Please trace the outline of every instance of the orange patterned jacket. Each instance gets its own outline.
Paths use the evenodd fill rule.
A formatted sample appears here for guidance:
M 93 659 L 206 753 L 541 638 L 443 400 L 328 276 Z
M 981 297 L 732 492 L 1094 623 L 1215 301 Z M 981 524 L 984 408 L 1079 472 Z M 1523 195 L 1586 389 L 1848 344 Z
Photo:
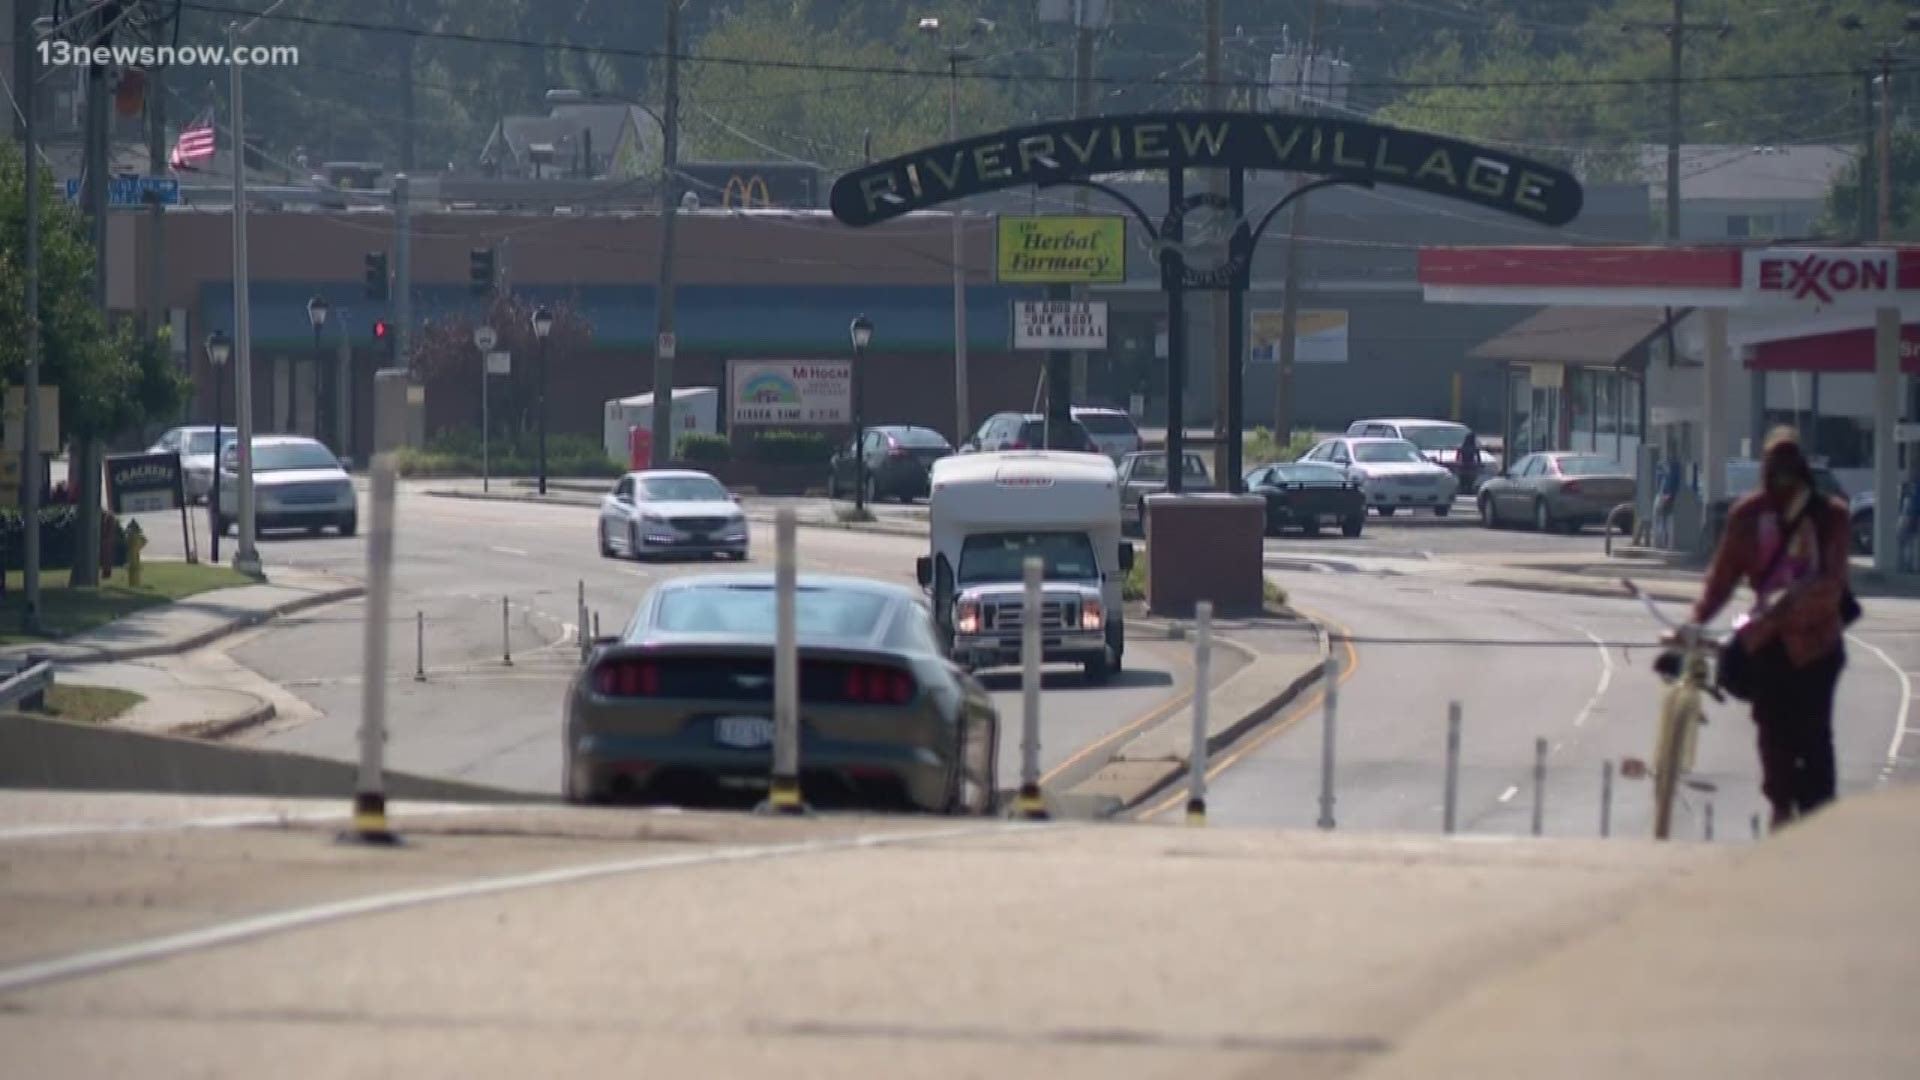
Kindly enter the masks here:
M 1847 506 L 1832 498 L 1822 506 L 1810 506 L 1791 542 L 1818 555 L 1815 574 L 1765 600 L 1770 602 L 1739 632 L 1742 643 L 1751 652 L 1758 652 L 1776 639 L 1781 641 L 1792 665 L 1800 668 L 1841 646 L 1844 629 L 1840 614 L 1841 598 L 1848 583 L 1850 546 Z M 1693 612 L 1695 621 L 1704 625 L 1720 612 L 1742 581 L 1758 593 L 1761 584 L 1756 579 L 1773 559 L 1775 544 L 1763 543 L 1763 533 L 1785 528 L 1785 519 L 1776 516 L 1772 530 L 1763 529 L 1763 520 L 1780 513 L 1763 491 L 1741 499 L 1730 510 L 1725 531 L 1706 577 L 1703 593 Z

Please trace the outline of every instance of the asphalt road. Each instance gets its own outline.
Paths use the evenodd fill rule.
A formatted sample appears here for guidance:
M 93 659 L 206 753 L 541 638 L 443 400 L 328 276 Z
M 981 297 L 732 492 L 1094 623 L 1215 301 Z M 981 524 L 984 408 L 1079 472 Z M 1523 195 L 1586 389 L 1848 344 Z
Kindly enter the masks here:
M 560 782 L 559 718 L 565 683 L 578 667 L 578 640 L 570 635 L 580 583 L 604 633 L 616 633 L 650 584 L 683 574 L 736 569 L 739 564 L 706 562 L 638 563 L 601 559 L 594 546 L 594 511 L 586 508 L 437 498 L 404 489 L 399 500 L 389 673 L 389 764 L 401 769 L 526 790 L 558 793 Z M 262 746 L 353 759 L 363 693 L 364 605 L 354 601 L 284 620 L 234 646 L 233 657 L 313 705 L 325 718 L 266 730 L 252 740 Z M 1175 644 L 1135 638 L 1127 650 L 1126 669 L 1104 688 L 1084 685 L 1076 668 L 1048 669 L 1042 718 L 1042 769 L 1050 770 L 1087 745 L 1190 689 L 1188 655 Z M 804 528 L 797 535 L 803 571 L 862 575 L 913 585 L 913 566 L 925 543 L 911 538 Z M 263 562 L 365 577 L 365 539 L 264 538 Z M 1019 779 L 1021 703 L 1017 672 L 984 672 L 1003 715 L 1000 784 L 1014 787 Z M 771 569 L 772 526 L 755 524 L 751 568 Z M 155 558 L 179 553 L 178 529 L 149 528 Z M 426 678 L 415 679 L 422 651 Z
M 1661 684 L 1651 670 L 1657 626 L 1638 603 L 1467 586 L 1439 578 L 1292 574 L 1284 577 L 1298 604 L 1359 638 L 1338 691 L 1334 819 L 1338 828 L 1435 832 L 1441 829 L 1448 704 L 1457 700 L 1464 712 L 1457 823 L 1464 832 L 1518 835 L 1531 831 L 1535 791 L 1544 790 L 1543 831 L 1550 836 L 1594 836 L 1600 827 L 1603 762 L 1635 757 L 1651 760 Z M 1920 732 L 1905 739 L 1911 672 L 1920 670 L 1920 602 L 1871 599 L 1869 617 L 1859 625 L 1839 695 L 1837 745 L 1843 794 L 1866 791 L 1890 775 L 1905 779 L 1920 748 Z M 1319 820 L 1323 702 L 1318 693 L 1295 712 L 1226 758 L 1209 794 L 1210 818 L 1223 823 L 1313 827 Z M 1716 841 L 1747 841 L 1752 814 L 1764 812 L 1750 720 L 1743 705 L 1709 706 L 1712 720 L 1702 733 L 1695 775 L 1718 785 L 1715 795 L 1685 793 L 1673 826 L 1676 837 L 1703 838 L 1710 801 Z M 1651 784 L 1615 775 L 1611 824 L 1614 835 L 1651 835 Z M 1535 741 L 1542 737 L 1549 745 L 1545 788 L 1534 785 Z

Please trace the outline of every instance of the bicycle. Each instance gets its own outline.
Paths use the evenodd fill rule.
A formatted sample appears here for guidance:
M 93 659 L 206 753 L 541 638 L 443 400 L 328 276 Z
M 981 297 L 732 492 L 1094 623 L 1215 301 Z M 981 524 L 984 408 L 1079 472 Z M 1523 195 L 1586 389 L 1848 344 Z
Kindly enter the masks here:
M 1651 773 L 1654 784 L 1655 812 L 1654 833 L 1657 840 L 1670 839 L 1673 806 L 1683 780 L 1693 767 L 1698 743 L 1698 728 L 1709 722 L 1702 703 L 1705 696 L 1724 704 L 1726 695 L 1714 683 L 1712 663 L 1723 639 L 1696 627 L 1686 627 L 1671 620 L 1631 580 L 1621 581 L 1630 595 L 1640 600 L 1667 630 L 1660 638 L 1664 649 L 1653 666 L 1668 687 L 1663 696 L 1654 765 L 1650 771 L 1645 762 L 1633 757 L 1622 760 L 1622 777 L 1637 780 Z M 1685 787 L 1711 795 L 1718 787 L 1706 780 L 1685 780 Z

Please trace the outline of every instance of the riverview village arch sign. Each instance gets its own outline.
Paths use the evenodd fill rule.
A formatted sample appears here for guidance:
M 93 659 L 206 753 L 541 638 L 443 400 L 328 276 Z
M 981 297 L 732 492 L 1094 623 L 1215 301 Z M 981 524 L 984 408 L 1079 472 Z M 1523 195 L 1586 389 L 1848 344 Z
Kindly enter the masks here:
M 1133 213 L 1154 245 L 1168 304 L 1168 454 L 1177 462 L 1184 449 L 1183 414 L 1186 359 L 1184 294 L 1188 289 L 1229 291 L 1229 381 L 1225 392 L 1229 419 L 1228 476 L 1221 478 L 1223 490 L 1239 489 L 1246 291 L 1250 283 L 1253 252 L 1270 221 L 1292 200 L 1319 187 L 1392 185 L 1452 198 L 1557 228 L 1579 214 L 1584 196 L 1576 178 L 1561 169 L 1468 142 L 1358 121 L 1271 113 L 1199 111 L 1091 117 L 1014 128 L 916 151 L 845 173 L 831 186 L 830 209 L 836 219 L 851 227 L 869 226 L 961 198 L 1024 185 L 1088 187 L 1116 199 Z M 1096 175 L 1167 169 L 1169 213 L 1157 223 L 1126 195 L 1093 179 Z M 1322 178 L 1299 187 L 1250 223 L 1245 208 L 1244 172 L 1248 169 L 1316 174 Z M 1064 430 L 1069 403 L 1059 357 L 1049 360 L 1049 427 Z M 1186 194 L 1186 169 L 1228 170 L 1229 194 Z M 1168 469 L 1169 492 L 1179 493 L 1182 468 Z

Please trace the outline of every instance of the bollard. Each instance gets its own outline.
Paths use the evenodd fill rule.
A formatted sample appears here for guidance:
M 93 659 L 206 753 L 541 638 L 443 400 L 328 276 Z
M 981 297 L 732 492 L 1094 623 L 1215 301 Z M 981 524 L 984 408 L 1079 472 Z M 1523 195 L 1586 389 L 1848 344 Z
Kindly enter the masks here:
M 352 831 L 342 838 L 367 843 L 392 844 L 398 841 L 387 820 L 384 781 L 385 714 L 392 580 L 395 473 L 390 454 L 380 453 L 372 461 L 371 525 L 368 542 L 368 569 L 363 664 L 363 707 L 359 733 L 360 753 L 353 806 Z
M 509 599 L 503 595 L 502 602 L 503 666 L 512 666 L 510 635 L 510 606 Z
M 1316 825 L 1323 830 L 1335 829 L 1334 805 L 1335 801 L 1334 788 L 1336 728 L 1338 680 L 1333 659 L 1330 652 L 1323 664 L 1323 679 L 1325 683 L 1323 723 L 1323 738 L 1319 818 Z
M 576 636 L 578 641 L 580 661 L 583 665 L 588 662 L 591 646 L 591 640 L 588 630 L 588 611 L 583 600 L 579 604 L 576 617 Z
M 597 640 L 601 637 L 600 630 L 600 619 L 596 610 L 592 615 L 593 638 Z
M 424 610 L 417 610 L 416 617 L 416 667 L 415 682 L 426 682 L 426 676 L 424 664 Z
M 1211 602 L 1203 600 L 1196 603 L 1195 615 L 1194 678 L 1196 687 L 1192 703 L 1192 744 L 1190 752 L 1189 797 L 1186 816 L 1187 825 L 1205 825 L 1208 752 L 1208 711 L 1210 692 Z
M 1532 835 L 1539 836 L 1543 835 L 1544 817 L 1544 788 L 1546 776 L 1546 763 L 1548 752 L 1548 741 L 1539 737 L 1536 741 L 1536 749 L 1534 775 L 1534 799 L 1532 823 Z
M 792 508 L 782 508 L 776 514 L 776 556 L 775 561 L 776 611 L 775 615 L 773 768 L 766 808 L 776 814 L 801 814 L 805 812 L 798 776 L 800 728 L 798 680 L 799 670 L 797 635 L 797 573 L 795 547 L 796 517 Z
M 1029 557 L 1024 563 L 1024 582 L 1021 643 L 1023 712 L 1022 716 L 1021 781 L 1015 801 L 1015 817 L 1026 820 L 1043 820 L 1048 817 L 1039 781 L 1041 670 L 1042 665 L 1041 616 L 1044 599 L 1042 559 Z
M 1458 776 L 1462 728 L 1462 708 L 1460 702 L 1449 702 L 1443 813 L 1443 833 L 1452 834 L 1456 831 L 1457 821 Z
M 1761 815 L 1758 813 L 1753 813 L 1750 820 L 1752 836 L 1754 840 L 1758 841 L 1762 835 L 1762 828 Z
M 1703 825 L 1703 836 L 1705 841 L 1710 842 L 1714 841 L 1714 803 L 1710 800 L 1704 804 Z
M 1611 805 L 1613 793 L 1614 764 L 1610 759 L 1602 762 L 1600 826 L 1600 837 L 1610 837 L 1611 817 Z

